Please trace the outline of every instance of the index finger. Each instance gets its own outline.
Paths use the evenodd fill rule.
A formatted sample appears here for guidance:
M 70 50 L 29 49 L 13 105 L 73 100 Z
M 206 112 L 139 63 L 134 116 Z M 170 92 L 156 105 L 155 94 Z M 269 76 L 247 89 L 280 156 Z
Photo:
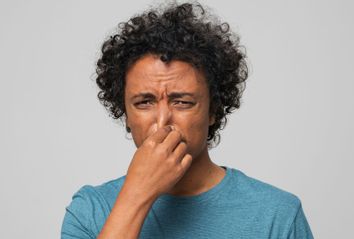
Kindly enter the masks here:
M 158 129 L 156 132 L 149 137 L 148 138 L 147 140 L 150 140 L 156 143 L 162 143 L 167 136 L 172 130 L 171 126 L 168 125 Z

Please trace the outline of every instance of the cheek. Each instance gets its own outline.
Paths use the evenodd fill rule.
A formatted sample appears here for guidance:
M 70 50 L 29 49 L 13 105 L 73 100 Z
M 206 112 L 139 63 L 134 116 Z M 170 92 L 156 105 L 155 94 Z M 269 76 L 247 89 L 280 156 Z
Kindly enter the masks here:
M 196 145 L 197 144 L 203 144 L 207 139 L 209 123 L 207 118 L 203 116 L 199 116 L 199 117 L 194 116 L 194 117 L 187 118 L 183 118 L 176 122 L 177 128 L 179 128 L 182 133 L 188 144 Z
M 144 141 L 146 137 L 147 131 L 145 123 L 144 125 L 144 120 L 143 120 L 139 117 L 134 116 L 136 115 L 130 114 L 126 122 L 127 122 L 127 126 L 129 126 L 131 130 L 131 135 L 133 139 L 136 146 L 137 147 L 139 147 Z
M 157 129 L 157 125 L 147 118 L 141 117 L 132 117 L 127 119 L 127 124 L 131 129 L 131 134 L 135 144 L 138 147 L 144 142 L 146 138 L 153 134 Z
M 207 146 L 208 126 L 208 122 L 204 120 L 198 121 L 191 121 L 191 120 L 181 125 L 181 130 L 186 141 L 187 145 L 187 152 L 192 155 L 193 158 L 197 158 L 200 154 Z

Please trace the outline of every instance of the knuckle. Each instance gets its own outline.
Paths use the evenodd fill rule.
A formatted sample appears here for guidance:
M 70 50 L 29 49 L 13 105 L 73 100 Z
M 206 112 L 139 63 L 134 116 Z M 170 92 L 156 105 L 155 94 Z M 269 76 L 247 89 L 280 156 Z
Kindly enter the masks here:
M 166 158 L 168 155 L 167 150 L 164 148 L 160 146 L 161 147 L 157 147 L 155 151 L 157 154 L 161 156 Z
M 156 146 L 156 142 L 152 141 L 154 140 L 148 139 L 146 140 L 145 140 L 143 144 L 145 145 L 143 146 L 154 148 Z
M 174 137 L 179 138 L 181 138 L 182 135 L 181 134 L 179 131 L 175 130 L 174 132 L 173 130 L 174 136 Z
M 177 163 L 179 159 L 178 155 L 172 154 L 170 156 L 169 154 L 168 161 L 169 161 L 174 164 L 176 164 Z
M 176 165 L 176 161 L 174 157 L 169 157 L 168 160 L 166 160 L 168 164 L 172 167 L 174 167 Z
M 172 158 L 174 157 L 167 157 L 164 163 L 168 168 L 174 168 L 176 167 L 176 163 L 174 159 Z

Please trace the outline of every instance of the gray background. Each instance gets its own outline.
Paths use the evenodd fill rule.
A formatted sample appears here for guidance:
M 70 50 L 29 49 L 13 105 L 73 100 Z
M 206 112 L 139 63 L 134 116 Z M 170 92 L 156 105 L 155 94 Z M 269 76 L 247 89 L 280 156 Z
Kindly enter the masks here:
M 354 209 L 353 165 L 354 153 L 354 135 L 353 56 L 354 52 L 353 15 L 353 1 L 241 1 L 212 0 L 200 2 L 205 3 L 237 32 L 241 33 L 241 42 L 246 46 L 251 66 L 251 73 L 243 99 L 243 106 L 229 118 L 229 122 L 222 134 L 222 143 L 210 152 L 215 163 L 240 169 L 249 175 L 296 194 L 302 201 L 305 213 L 316 238 L 350 238 L 352 234 Z M 72 194 L 85 184 L 96 185 L 124 175 L 135 149 L 133 141 L 125 139 L 125 130 L 110 118 L 96 98 L 97 90 L 94 80 L 95 61 L 98 57 L 101 43 L 115 28 L 117 23 L 159 1 L 119 1 L 23 1 L 1 1 L 0 10 L 1 111 L 0 222 L 0 238 L 58 238 L 66 206 L 70 203 Z

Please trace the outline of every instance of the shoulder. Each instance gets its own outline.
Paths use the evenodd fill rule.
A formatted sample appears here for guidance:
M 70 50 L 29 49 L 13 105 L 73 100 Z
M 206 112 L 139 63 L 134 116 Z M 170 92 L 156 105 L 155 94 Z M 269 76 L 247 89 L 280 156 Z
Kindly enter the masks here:
M 125 179 L 125 175 L 121 177 L 101 184 L 96 186 L 88 185 L 83 186 L 73 194 L 71 202 L 67 207 L 62 226 L 62 238 L 66 235 L 75 236 L 89 235 L 94 238 L 98 234 L 110 212 L 114 204 L 116 198 Z
M 236 202 L 240 205 L 246 205 L 247 212 L 259 216 L 258 222 L 262 222 L 265 225 L 271 225 L 270 231 L 278 233 L 286 238 L 307 238 L 312 239 L 313 237 L 309 226 L 302 208 L 302 202 L 298 196 L 290 192 L 255 178 L 249 176 L 237 169 L 232 169 L 232 181 L 233 181 L 229 200 L 232 200 Z
M 99 185 L 95 186 L 91 186 L 92 190 L 93 190 L 108 203 L 110 208 L 114 202 L 124 183 L 126 177 L 125 175 L 116 179 L 108 181 Z
M 290 227 L 299 211 L 301 208 L 301 201 L 298 196 L 290 192 L 255 178 L 249 176 L 237 169 L 233 169 L 232 175 L 234 182 L 231 195 L 239 198 L 237 201 L 248 205 L 255 211 L 262 214 L 266 218 L 270 218 L 279 222 L 288 227 Z
M 85 185 L 80 188 L 72 197 L 72 203 L 76 200 L 82 200 L 86 202 L 83 206 L 96 205 L 100 204 L 106 209 L 110 209 L 118 194 L 125 180 L 125 175 L 116 179 L 108 181 L 98 185 Z
M 295 210 L 299 208 L 301 202 L 298 196 L 290 192 L 275 186 L 268 183 L 252 177 L 237 169 L 232 169 L 232 174 L 235 181 L 236 187 L 233 189 L 238 192 L 240 196 L 245 197 L 243 198 L 254 202 L 259 201 L 263 203 L 282 205 L 295 209 Z

